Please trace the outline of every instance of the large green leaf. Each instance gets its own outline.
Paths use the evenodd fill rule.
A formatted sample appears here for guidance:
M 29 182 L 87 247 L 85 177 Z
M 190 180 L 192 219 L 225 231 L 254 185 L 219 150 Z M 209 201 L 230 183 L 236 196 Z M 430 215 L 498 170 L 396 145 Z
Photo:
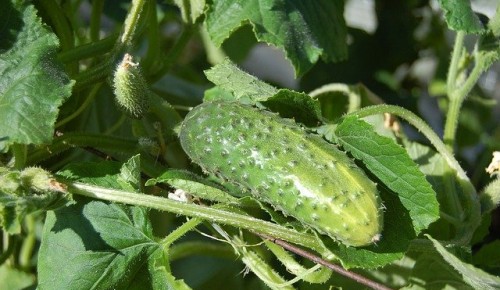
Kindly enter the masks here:
M 346 35 L 346 28 L 343 16 L 343 1 L 320 0 L 316 1 L 300 0 L 296 1 L 274 0 L 214 0 L 207 13 L 206 21 L 208 32 L 215 44 L 219 45 L 241 26 L 248 23 L 252 26 L 257 40 L 269 43 L 283 49 L 295 68 L 296 74 L 301 75 L 307 71 L 321 57 L 327 61 L 337 61 L 345 59 L 347 54 Z
M 47 214 L 40 248 L 38 269 L 39 289 L 189 289 L 182 281 L 173 279 L 162 245 L 157 242 L 153 235 L 147 209 L 139 207 L 112 204 L 85 198 L 76 198 L 75 204 Z M 111 162 L 91 163 L 84 163 L 67 167 L 61 174 L 66 178 L 112 188 L 123 189 L 125 180 L 131 184 L 124 187 L 134 186 L 134 174 L 138 169 L 137 158 L 133 158 L 120 168 L 119 164 Z M 117 178 L 123 179 L 120 183 Z
M 487 270 L 492 273 L 500 274 L 500 241 L 498 239 L 490 243 L 484 245 L 473 255 L 472 260 L 473 264 L 478 267 Z
M 463 243 L 468 243 L 478 225 L 480 216 L 478 201 L 468 198 L 469 192 L 466 192 L 461 185 L 455 170 L 450 168 L 449 165 L 444 158 L 429 147 L 413 142 L 408 142 L 404 144 L 410 157 L 419 165 L 419 169 L 425 174 L 427 179 L 432 185 L 440 205 L 440 214 L 445 217 L 430 226 L 429 231 L 434 237 L 443 240 L 462 240 Z
M 8 136 L 8 143 L 38 144 L 51 142 L 54 131 L 54 126 L 60 105 L 71 93 L 72 83 L 61 66 L 56 60 L 56 54 L 59 42 L 56 36 L 45 27 L 37 16 L 35 8 L 31 5 L 13 7 L 10 1 L 4 1 L 0 10 L 1 27 L 0 32 L 2 39 L 0 46 L 0 104 L 0 137 Z
M 0 266 L 0 281 L 2 281 L 0 286 L 0 290 L 14 290 L 31 289 L 31 287 L 34 287 L 35 281 L 35 276 L 14 268 L 10 266 L 6 263 L 5 263 Z
M 432 242 L 437 251 L 440 253 L 444 260 L 456 270 L 462 277 L 465 282 L 470 285 L 473 289 L 477 289 L 492 290 L 500 288 L 500 277 L 494 276 L 485 272 L 484 271 L 462 261 L 445 248 L 441 243 L 434 239 L 429 236 L 429 238 Z
M 447 23 L 449 28 L 458 31 L 464 31 L 468 33 L 479 33 L 483 32 L 484 28 L 478 16 L 474 12 L 471 7 L 470 0 L 439 0 L 439 3 L 444 12 L 445 19 Z
M 55 212 L 49 212 L 45 222 L 40 254 L 38 269 L 40 289 L 67 289 L 70 284 L 72 289 L 93 289 L 132 288 L 136 280 L 147 281 L 147 268 L 149 259 L 153 259 L 160 247 L 153 239 L 150 227 L 145 210 L 138 208 L 132 208 L 83 199 L 77 199 L 77 204 Z M 145 284 L 145 289 L 152 289 Z
M 228 59 L 226 59 L 221 64 L 216 65 L 210 69 L 205 71 L 207 78 L 213 83 L 221 89 L 233 95 L 234 99 L 244 103 L 253 103 L 266 100 L 277 93 L 279 91 L 272 86 L 245 72 L 238 67 Z M 217 95 L 211 95 L 209 99 L 205 99 L 212 101 L 222 97 L 227 100 L 229 96 L 221 92 Z
M 209 70 L 205 71 L 207 78 L 217 86 L 206 91 L 204 101 L 214 101 L 218 100 L 225 101 L 236 101 L 243 103 L 254 105 L 260 103 L 269 109 L 280 114 L 283 118 L 293 118 L 298 122 L 302 123 L 309 126 L 317 126 L 322 117 L 320 105 L 319 101 L 310 97 L 306 94 L 286 89 L 277 89 L 240 69 L 228 59 L 221 63 L 216 65 Z
M 345 118 L 337 127 L 335 132 L 339 143 L 355 157 L 363 162 L 371 172 L 375 175 L 389 188 L 396 193 L 404 206 L 408 210 L 417 234 L 439 218 L 439 205 L 434 191 L 424 175 L 419 169 L 416 164 L 408 155 L 405 149 L 398 145 L 390 138 L 379 135 L 375 132 L 372 126 L 354 116 L 350 116 Z
M 424 290 L 433 289 L 462 290 L 473 290 L 474 288 L 470 287 L 454 269 L 435 251 L 430 251 L 428 252 L 416 254 L 416 262 L 412 268 L 411 274 L 409 278 L 409 283 L 406 287 L 400 288 L 403 290 Z M 415 255 L 415 253 L 410 253 L 411 255 Z

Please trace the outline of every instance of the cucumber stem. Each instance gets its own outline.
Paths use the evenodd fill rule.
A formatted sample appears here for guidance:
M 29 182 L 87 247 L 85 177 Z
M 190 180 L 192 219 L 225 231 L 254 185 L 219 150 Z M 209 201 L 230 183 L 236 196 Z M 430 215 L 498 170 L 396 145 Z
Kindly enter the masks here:
M 330 92 L 336 92 L 344 94 L 348 97 L 348 104 L 349 102 L 347 113 L 351 113 L 359 109 L 361 105 L 361 97 L 358 90 L 353 89 L 353 87 L 346 84 L 340 83 L 331 83 L 318 88 L 310 92 L 309 95 L 313 98 L 317 98 L 319 95 Z
M 233 226 L 268 235 L 310 248 L 321 253 L 325 251 L 323 247 L 317 239 L 312 235 L 298 232 L 276 224 L 245 215 L 236 213 L 230 211 L 192 204 L 185 203 L 160 197 L 123 191 L 119 190 L 105 188 L 92 185 L 75 182 L 76 183 L 67 183 L 69 193 L 77 194 L 93 198 L 126 204 L 146 207 L 201 219 Z

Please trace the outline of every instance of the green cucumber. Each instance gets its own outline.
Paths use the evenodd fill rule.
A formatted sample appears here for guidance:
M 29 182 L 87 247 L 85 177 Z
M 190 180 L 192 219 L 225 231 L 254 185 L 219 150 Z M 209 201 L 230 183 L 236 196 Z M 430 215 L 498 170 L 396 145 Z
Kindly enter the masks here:
M 221 102 L 199 104 L 186 117 L 181 126 L 179 134 L 182 147 L 194 162 L 201 166 L 204 171 L 216 175 L 224 181 L 239 186 L 242 190 L 250 192 L 253 196 L 322 233 L 349 246 L 364 246 L 380 240 L 383 223 L 383 212 L 376 186 L 365 174 L 345 153 L 316 135 L 309 134 L 293 121 L 281 118 L 275 114 L 237 103 Z
M 121 110 L 126 113 L 130 118 L 141 119 L 148 110 L 150 105 L 149 89 L 146 81 L 142 74 L 141 70 L 138 63 L 134 63 L 131 55 L 125 54 L 122 60 L 114 73 L 113 80 L 114 93 L 116 98 L 115 99 Z

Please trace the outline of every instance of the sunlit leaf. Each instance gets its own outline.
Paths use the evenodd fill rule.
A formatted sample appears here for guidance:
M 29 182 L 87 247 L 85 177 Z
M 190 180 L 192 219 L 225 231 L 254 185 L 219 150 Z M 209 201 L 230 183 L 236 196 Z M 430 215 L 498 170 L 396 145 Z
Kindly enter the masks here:
M 73 83 L 68 77 L 63 68 L 56 58 L 56 54 L 59 44 L 57 37 L 44 26 L 36 15 L 36 11 L 32 5 L 14 6 L 8 1 L 3 3 L 0 12 L 0 18 L 5 19 L 0 30 L 2 34 L 6 33 L 0 45 L 0 103 L 0 137 L 8 137 L 8 143 L 38 144 L 51 142 L 54 132 L 54 124 L 58 115 L 59 107 L 65 99 L 69 97 Z
M 254 0 L 249 1 L 241 0 L 215 0 L 207 13 L 206 22 L 209 34 L 216 45 L 221 45 L 226 38 L 241 26 L 248 23 L 252 26 L 257 40 L 272 44 L 283 49 L 295 68 L 296 75 L 301 75 L 311 68 L 314 63 L 321 57 L 328 61 L 337 61 L 345 59 L 347 54 L 346 37 L 347 33 L 343 15 L 343 1 L 331 1 L 327 0 L 315 1 Z

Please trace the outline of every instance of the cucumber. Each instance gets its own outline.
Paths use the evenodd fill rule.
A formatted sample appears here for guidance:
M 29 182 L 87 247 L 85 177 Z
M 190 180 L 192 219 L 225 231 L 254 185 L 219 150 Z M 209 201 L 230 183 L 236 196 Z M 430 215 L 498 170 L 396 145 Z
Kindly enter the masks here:
M 364 246 L 380 240 L 383 223 L 383 215 L 381 203 L 375 184 L 365 174 L 345 153 L 318 136 L 310 134 L 291 120 L 281 118 L 275 114 L 246 105 L 228 102 L 213 102 L 199 105 L 187 115 L 180 128 L 179 135 L 182 147 L 192 160 L 206 172 L 216 175 L 222 180 L 238 186 L 244 191 L 248 191 L 256 198 L 271 205 L 275 208 L 326 235 L 349 246 Z
M 131 55 L 125 54 L 122 60 L 114 73 L 113 80 L 114 93 L 116 98 L 115 99 L 121 110 L 126 113 L 130 118 L 141 119 L 148 110 L 150 105 L 149 89 L 146 81 L 142 74 L 141 70 L 138 63 L 134 63 Z

